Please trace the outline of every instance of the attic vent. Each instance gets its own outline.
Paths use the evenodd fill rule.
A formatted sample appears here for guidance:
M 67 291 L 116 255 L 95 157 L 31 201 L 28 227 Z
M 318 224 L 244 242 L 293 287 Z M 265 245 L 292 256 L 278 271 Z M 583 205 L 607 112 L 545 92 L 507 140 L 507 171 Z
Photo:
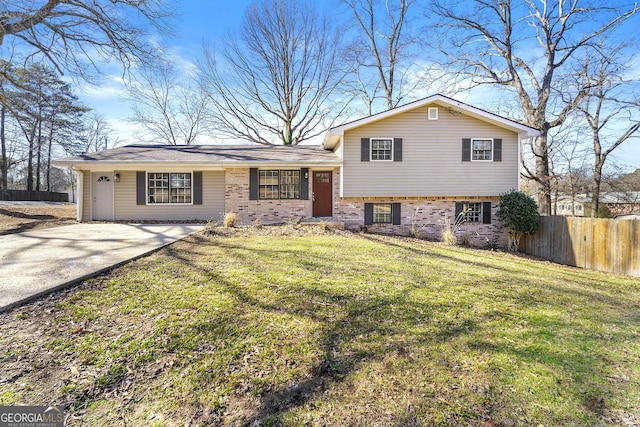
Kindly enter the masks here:
M 429 107 L 428 110 L 428 120 L 438 120 L 438 107 Z

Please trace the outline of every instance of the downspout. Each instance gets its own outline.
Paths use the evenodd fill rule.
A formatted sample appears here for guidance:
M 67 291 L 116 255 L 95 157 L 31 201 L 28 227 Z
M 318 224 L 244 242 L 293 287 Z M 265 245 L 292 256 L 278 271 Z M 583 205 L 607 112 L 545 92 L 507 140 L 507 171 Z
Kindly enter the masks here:
M 340 168 L 339 167 L 340 172 L 339 187 L 339 196 L 341 199 L 344 198 L 344 136 L 343 134 L 340 138 L 340 140 L 339 145 L 338 145 L 340 153 L 339 157 L 341 161 Z
M 518 133 L 518 142 L 517 159 L 518 163 L 517 172 L 517 191 L 522 191 L 521 184 L 521 175 L 522 163 L 521 161 L 522 143 L 521 133 Z

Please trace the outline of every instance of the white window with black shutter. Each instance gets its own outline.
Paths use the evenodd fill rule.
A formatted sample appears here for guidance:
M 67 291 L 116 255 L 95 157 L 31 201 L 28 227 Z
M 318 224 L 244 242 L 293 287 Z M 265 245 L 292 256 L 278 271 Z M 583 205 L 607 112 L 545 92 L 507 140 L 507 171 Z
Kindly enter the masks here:
M 198 205 L 202 204 L 202 172 L 198 171 L 194 172 L 152 172 L 138 171 L 136 174 L 136 199 L 137 205 L 164 205 L 169 204 Z
M 250 200 L 279 200 L 294 199 L 309 200 L 309 172 L 308 168 L 303 168 L 296 170 L 260 170 L 257 168 L 251 168 L 249 172 L 249 196 Z
M 403 157 L 403 138 L 361 138 L 361 161 L 366 162 L 401 162 Z
M 462 161 L 483 162 L 502 162 L 502 138 L 462 138 Z
M 455 205 L 455 223 L 458 224 L 464 223 L 473 224 L 491 224 L 491 202 L 457 202 Z
M 364 203 L 364 213 L 365 225 L 382 224 L 401 225 L 401 203 Z

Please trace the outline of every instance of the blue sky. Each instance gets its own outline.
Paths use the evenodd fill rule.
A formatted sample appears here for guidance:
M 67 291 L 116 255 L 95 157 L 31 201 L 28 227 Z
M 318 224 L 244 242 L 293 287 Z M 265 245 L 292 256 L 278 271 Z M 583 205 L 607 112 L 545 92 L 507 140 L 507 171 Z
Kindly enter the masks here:
M 242 20 L 243 13 L 252 0 L 221 1 L 183 0 L 178 2 L 175 33 L 175 37 L 169 41 L 172 51 L 186 62 L 195 62 L 201 51 L 202 42 L 206 40 L 214 43 L 218 41 L 228 29 L 237 29 Z M 122 98 L 124 90 L 119 73 L 114 73 L 106 78 L 99 87 L 85 86 L 81 92 L 81 100 L 97 113 L 106 117 L 123 144 L 135 142 L 136 126 L 127 120 L 131 115 L 130 106 Z M 502 100 L 495 96 L 495 90 L 487 87 L 472 93 L 461 93 L 453 97 L 493 111 L 501 105 Z M 615 162 L 626 165 L 629 170 L 640 166 L 640 137 L 627 142 L 616 151 Z M 327 7 L 337 7 L 334 0 L 319 0 L 320 5 Z M 635 69 L 640 71 L 640 63 Z M 634 25 L 638 22 L 636 18 Z
M 246 7 L 250 4 L 252 0 L 242 0 L 224 1 L 180 0 L 177 5 L 173 38 L 168 42 L 174 54 L 186 61 L 194 62 L 201 52 L 203 41 L 215 42 L 221 38 L 227 30 L 237 28 L 240 24 Z M 128 118 L 132 115 L 131 106 L 124 98 L 126 93 L 119 70 L 114 68 L 97 86 L 83 85 L 79 93 L 80 99 L 97 114 L 104 116 L 114 130 L 114 134 L 120 141 L 119 145 L 123 145 L 137 142 L 135 136 L 138 130 L 135 124 L 129 122 Z
M 227 29 L 232 28 L 237 28 L 240 24 L 245 10 L 252 0 L 233 0 L 229 1 L 221 0 L 212 0 L 208 1 L 196 0 L 183 0 L 179 1 L 178 12 L 179 16 L 177 18 L 179 24 L 178 33 L 178 43 L 185 43 L 194 54 L 198 54 L 200 49 L 202 39 L 207 38 L 211 40 L 217 39 L 224 34 Z

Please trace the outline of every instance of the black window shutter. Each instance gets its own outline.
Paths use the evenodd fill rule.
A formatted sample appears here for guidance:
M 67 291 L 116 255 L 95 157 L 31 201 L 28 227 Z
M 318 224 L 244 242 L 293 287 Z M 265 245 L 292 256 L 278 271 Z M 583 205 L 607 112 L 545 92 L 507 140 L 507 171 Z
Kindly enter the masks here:
M 491 224 L 491 202 L 483 202 L 482 210 L 483 218 L 483 224 Z
M 136 185 L 137 205 L 146 205 L 146 173 L 143 171 L 136 171 Z
M 392 203 L 392 224 L 395 225 L 401 225 L 401 203 Z
M 394 162 L 401 162 L 402 160 L 402 148 L 403 139 L 401 138 L 394 138 L 393 142 L 394 156 Z
M 193 171 L 193 205 L 203 205 L 203 172 L 199 171 Z
M 361 138 L 361 161 L 366 162 L 370 161 L 370 139 L 368 138 Z
M 471 161 L 471 139 L 469 138 L 463 138 L 462 141 L 462 161 Z
M 493 161 L 497 162 L 501 162 L 502 160 L 502 139 L 497 139 L 496 137 L 493 142 Z
M 258 198 L 258 190 L 259 186 L 258 177 L 258 169 L 256 168 L 250 168 L 249 179 L 249 199 L 252 200 L 257 200 Z
M 365 203 L 364 206 L 364 223 L 365 225 L 369 225 L 373 224 L 373 204 L 371 203 Z
M 304 200 L 308 200 L 309 198 L 309 169 L 307 168 L 301 168 L 300 173 L 300 199 Z
M 455 205 L 455 210 L 454 225 L 458 223 L 460 220 L 460 218 L 459 218 L 463 210 L 463 203 L 459 202 L 456 202 Z

